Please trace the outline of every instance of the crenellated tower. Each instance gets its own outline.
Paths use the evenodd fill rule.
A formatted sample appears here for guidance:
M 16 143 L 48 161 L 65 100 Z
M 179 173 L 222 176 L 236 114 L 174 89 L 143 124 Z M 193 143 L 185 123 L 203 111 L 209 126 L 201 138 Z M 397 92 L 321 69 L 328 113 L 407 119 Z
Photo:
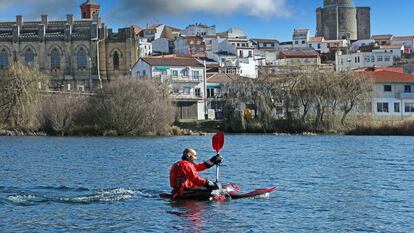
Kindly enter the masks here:
M 371 35 L 370 18 L 370 7 L 354 7 L 352 0 L 324 0 L 324 4 L 323 8 L 319 8 L 316 10 L 317 20 L 316 36 L 322 36 L 329 40 L 342 39 L 356 40 L 363 39 L 369 39 Z

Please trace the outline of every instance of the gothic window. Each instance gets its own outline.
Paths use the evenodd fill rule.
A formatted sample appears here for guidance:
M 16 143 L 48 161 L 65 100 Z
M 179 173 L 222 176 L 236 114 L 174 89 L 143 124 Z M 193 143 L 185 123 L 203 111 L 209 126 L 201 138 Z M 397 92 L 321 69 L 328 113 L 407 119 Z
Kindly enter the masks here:
M 5 49 L 4 49 L 0 51 L 0 69 L 2 69 L 6 68 L 9 64 L 8 58 L 8 54 Z
M 113 55 L 113 64 L 114 70 L 119 70 L 119 55 L 117 51 L 115 51 Z
M 32 64 L 34 61 L 34 54 L 33 50 L 31 50 L 30 48 L 26 50 L 25 55 L 25 63 L 28 64 Z
M 81 47 L 78 51 L 77 55 L 77 59 L 78 69 L 86 69 L 87 67 L 87 56 L 86 51 L 82 48 Z
M 54 48 L 51 53 L 51 68 L 54 69 L 60 69 L 61 59 L 60 53 L 57 48 Z

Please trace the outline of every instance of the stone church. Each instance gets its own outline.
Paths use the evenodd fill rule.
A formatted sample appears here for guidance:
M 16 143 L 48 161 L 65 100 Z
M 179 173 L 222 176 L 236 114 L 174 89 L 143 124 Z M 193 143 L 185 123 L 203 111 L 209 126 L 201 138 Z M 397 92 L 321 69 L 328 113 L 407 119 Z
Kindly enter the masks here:
M 38 66 L 42 72 L 49 74 L 52 78 L 53 88 L 59 90 L 91 90 L 99 88 L 112 78 L 128 74 L 131 67 L 138 59 L 139 45 L 137 35 L 138 28 L 134 26 L 119 29 L 117 33 L 106 27 L 99 16 L 100 6 L 91 0 L 87 1 L 81 5 L 81 19 L 75 19 L 73 15 L 68 14 L 64 20 L 49 20 L 48 15 L 42 15 L 40 21 L 24 21 L 23 16 L 16 16 L 16 20 L 12 22 L 0 22 L 0 75 L 12 62 L 19 62 Z

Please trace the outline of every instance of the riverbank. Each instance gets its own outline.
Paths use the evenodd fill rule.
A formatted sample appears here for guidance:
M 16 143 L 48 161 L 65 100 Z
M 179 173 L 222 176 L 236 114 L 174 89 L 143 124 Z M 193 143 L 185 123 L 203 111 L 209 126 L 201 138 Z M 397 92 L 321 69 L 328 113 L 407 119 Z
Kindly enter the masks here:
M 380 136 L 414 136 L 414 118 L 402 121 L 389 120 L 379 121 L 368 121 L 355 126 L 351 128 L 331 130 L 326 132 L 321 132 L 307 131 L 299 132 L 295 130 L 290 131 L 286 130 L 282 132 L 266 132 L 255 129 L 253 130 L 250 129 L 243 131 L 234 132 L 225 130 L 225 126 L 223 121 L 215 120 L 191 121 L 185 121 L 175 122 L 174 125 L 169 128 L 169 130 L 161 134 L 153 135 L 140 135 L 143 136 L 200 136 L 209 135 L 221 131 L 228 133 L 259 134 L 290 135 L 343 135 Z M 35 131 L 27 129 L 4 129 L 0 128 L 0 136 L 57 136 L 55 135 L 49 135 L 44 132 Z M 70 134 L 64 135 L 65 136 L 123 136 L 108 132 L 100 132 L 89 129 L 85 129 L 85 131 L 77 130 Z

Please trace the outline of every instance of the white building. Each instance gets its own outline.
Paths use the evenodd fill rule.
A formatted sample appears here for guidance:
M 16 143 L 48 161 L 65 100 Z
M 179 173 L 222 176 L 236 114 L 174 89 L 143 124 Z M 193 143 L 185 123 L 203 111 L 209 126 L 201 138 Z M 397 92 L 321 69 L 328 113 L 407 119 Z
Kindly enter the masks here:
M 184 36 L 211 36 L 216 35 L 216 27 L 215 25 L 209 26 L 199 23 L 198 23 L 187 26 L 182 32 L 181 30 L 181 35 Z
M 251 39 L 252 44 L 255 48 L 254 53 L 254 55 L 256 59 L 261 58 L 265 61 L 265 64 L 275 64 L 278 57 L 279 47 L 279 41 L 275 40 L 267 39 Z
M 414 115 L 414 76 L 412 75 L 404 74 L 402 69 L 398 70 L 394 68 L 390 69 L 384 68 L 376 68 L 369 71 L 364 71 L 363 73 L 374 80 L 375 84 L 375 89 L 372 101 L 372 112 L 374 116 L 385 117 L 400 117 L 402 118 Z
M 404 45 L 381 45 L 383 46 L 379 46 L 379 48 L 376 48 L 371 51 L 374 52 L 378 52 L 387 53 L 391 53 L 394 59 L 399 59 L 401 58 L 404 51 Z
M 174 41 L 170 40 L 166 38 L 159 38 L 152 41 L 152 50 L 153 54 L 161 55 L 165 54 L 169 54 L 173 53 L 174 49 Z
M 228 38 L 246 38 L 246 34 L 245 34 L 244 30 L 237 28 L 230 28 L 229 30 L 225 32 L 227 39 Z
M 307 43 L 307 47 L 312 48 L 320 53 L 329 53 L 329 48 L 327 43 L 325 43 L 325 41 L 324 37 L 312 37 L 308 39 Z
M 246 38 L 229 38 L 228 41 L 231 44 L 235 47 L 236 51 L 236 55 L 241 58 L 251 58 L 254 56 L 254 52 L 255 48 L 250 40 Z
M 140 38 L 139 41 L 139 57 L 144 57 L 151 56 L 153 51 L 152 48 L 152 43 L 150 42 L 145 38 Z
M 132 68 L 132 76 L 139 79 L 147 79 L 160 78 L 164 83 L 168 83 L 171 89 L 171 93 L 173 100 L 176 104 L 177 108 L 177 119 L 193 119 L 200 120 L 205 119 L 206 109 L 206 87 L 205 70 L 204 65 L 194 58 L 174 57 L 145 57 L 138 60 Z
M 357 69 L 357 68 L 372 67 L 388 67 L 393 66 L 394 60 L 392 52 L 360 52 L 348 54 L 343 54 L 339 50 L 336 54 L 335 65 L 336 63 L 336 71 L 339 72 Z
M 302 48 L 307 47 L 307 44 L 306 44 L 310 36 L 310 32 L 309 29 L 295 29 L 293 35 L 293 47 L 296 48 Z

